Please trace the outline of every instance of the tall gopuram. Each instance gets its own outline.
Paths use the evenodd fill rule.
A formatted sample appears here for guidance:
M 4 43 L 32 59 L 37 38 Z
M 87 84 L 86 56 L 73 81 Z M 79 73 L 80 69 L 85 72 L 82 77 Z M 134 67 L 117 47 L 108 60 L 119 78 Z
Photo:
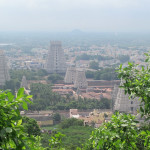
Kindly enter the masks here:
M 118 91 L 119 89 L 119 85 L 116 85 L 115 83 L 114 88 L 112 92 L 112 109 L 114 109 L 114 105 L 117 98 Z
M 82 88 L 80 89 L 84 88 L 87 88 L 88 86 L 87 79 L 86 81 L 85 71 L 83 70 L 78 69 L 77 68 L 76 73 L 74 84 L 74 87 L 77 88 Z
M 1 87 L 6 84 L 4 83 L 9 80 L 10 80 L 9 72 L 6 59 L 3 51 L 0 51 L 0 87 Z
M 57 73 L 64 74 L 66 71 L 66 62 L 63 49 L 62 50 L 62 45 L 60 41 L 51 41 L 50 44 L 50 48 L 48 54 L 46 65 L 46 69 L 48 73 Z
M 25 87 L 23 88 L 28 89 L 28 84 L 25 76 L 23 76 L 22 79 L 21 83 L 21 87 Z
M 68 67 L 66 73 L 64 80 L 65 83 L 69 84 L 73 84 L 75 80 L 76 74 L 76 68 L 74 67 Z
M 118 110 L 120 112 L 131 113 L 135 114 L 133 113 L 137 113 L 137 109 L 139 108 L 140 102 L 138 99 L 139 98 L 129 99 L 128 95 L 129 96 L 127 93 L 126 95 L 123 88 L 119 88 L 118 91 L 117 96 L 115 101 L 114 110 Z M 121 84 L 122 86 L 122 81 Z

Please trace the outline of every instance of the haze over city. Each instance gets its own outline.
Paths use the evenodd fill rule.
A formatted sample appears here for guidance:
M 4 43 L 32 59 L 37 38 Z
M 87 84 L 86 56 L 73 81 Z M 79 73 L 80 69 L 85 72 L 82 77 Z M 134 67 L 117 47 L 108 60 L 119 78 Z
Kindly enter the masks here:
M 10 0 L 0 0 L 0 31 L 41 31 L 58 32 L 71 31 L 77 29 L 87 32 L 150 32 L 150 21 L 149 17 L 150 13 L 150 0 Z

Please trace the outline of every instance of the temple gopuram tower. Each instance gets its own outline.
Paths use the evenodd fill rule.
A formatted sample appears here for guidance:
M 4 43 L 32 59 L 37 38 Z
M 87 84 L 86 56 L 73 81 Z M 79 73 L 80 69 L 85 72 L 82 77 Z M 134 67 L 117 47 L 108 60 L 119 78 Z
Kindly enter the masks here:
M 114 110 L 116 110 L 120 112 L 131 113 L 137 113 L 137 109 L 139 108 L 140 102 L 138 99 L 139 98 L 129 99 L 128 95 L 129 96 L 127 93 L 126 95 L 123 88 L 119 88 L 118 91 L 117 96 L 115 101 Z M 122 81 L 121 84 L 122 86 Z
M 119 89 L 119 85 L 116 85 L 115 83 L 114 88 L 112 92 L 112 109 L 114 109 L 114 105 L 117 98 L 118 91 Z
M 0 87 L 1 87 L 6 84 L 4 83 L 9 80 L 10 80 L 9 72 L 6 59 L 3 51 L 0 51 Z
M 28 84 L 25 76 L 23 76 L 22 79 L 21 83 L 21 87 L 25 87 L 23 88 L 28 89 Z
M 87 79 L 86 81 L 85 71 L 78 69 L 76 71 L 76 75 L 74 83 L 74 87 L 77 88 L 82 88 L 80 89 L 84 88 L 87 88 L 88 86 Z
M 64 80 L 65 83 L 69 84 L 73 84 L 75 80 L 76 74 L 76 68 L 72 67 L 68 67 L 66 73 Z
M 60 41 L 51 41 L 50 44 L 50 48 L 48 54 L 46 65 L 46 69 L 48 73 L 57 73 L 64 74 L 66 71 L 66 62 L 63 49 L 62 50 L 62 45 Z

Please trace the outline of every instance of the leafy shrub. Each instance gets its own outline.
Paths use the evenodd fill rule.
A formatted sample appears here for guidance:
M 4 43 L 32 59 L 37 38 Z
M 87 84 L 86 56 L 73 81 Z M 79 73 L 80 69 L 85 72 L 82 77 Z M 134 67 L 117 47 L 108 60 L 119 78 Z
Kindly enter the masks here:
M 60 125 L 62 129 L 69 128 L 71 126 L 83 126 L 84 125 L 83 120 L 79 120 L 75 118 L 69 118 L 71 119 L 67 119 L 62 122 L 61 123 Z
M 94 131 L 93 131 L 91 136 L 87 143 L 84 147 L 84 150 L 149 150 L 150 148 L 150 131 L 142 131 L 138 130 L 137 125 L 137 121 L 135 121 L 135 116 L 133 116 L 129 114 L 119 114 L 118 112 L 114 115 L 113 115 L 110 122 L 105 123 L 100 127 Z
M 11 92 L 7 91 L 2 91 L 0 90 L 0 131 L 0 149 L 5 150 L 13 149 L 18 150 L 28 149 L 29 150 L 43 150 L 45 149 L 41 147 L 40 141 L 40 137 L 36 137 L 36 138 L 32 136 L 28 137 L 28 134 L 24 131 L 24 127 L 22 125 L 22 116 L 20 115 L 19 106 L 22 105 L 22 106 L 26 111 L 28 108 L 26 101 L 27 102 L 31 103 L 29 99 L 31 96 L 24 95 L 24 89 L 22 88 L 18 91 L 16 99 L 15 97 Z

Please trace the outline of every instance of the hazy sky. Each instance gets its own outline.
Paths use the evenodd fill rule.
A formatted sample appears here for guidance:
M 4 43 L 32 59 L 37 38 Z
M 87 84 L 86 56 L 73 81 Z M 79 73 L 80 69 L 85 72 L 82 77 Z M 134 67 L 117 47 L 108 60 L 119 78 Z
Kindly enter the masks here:
M 111 32 L 144 32 L 150 32 L 150 0 L 0 0 L 0 31 L 70 31 L 74 29 L 79 29 L 83 31 L 88 31 Z

